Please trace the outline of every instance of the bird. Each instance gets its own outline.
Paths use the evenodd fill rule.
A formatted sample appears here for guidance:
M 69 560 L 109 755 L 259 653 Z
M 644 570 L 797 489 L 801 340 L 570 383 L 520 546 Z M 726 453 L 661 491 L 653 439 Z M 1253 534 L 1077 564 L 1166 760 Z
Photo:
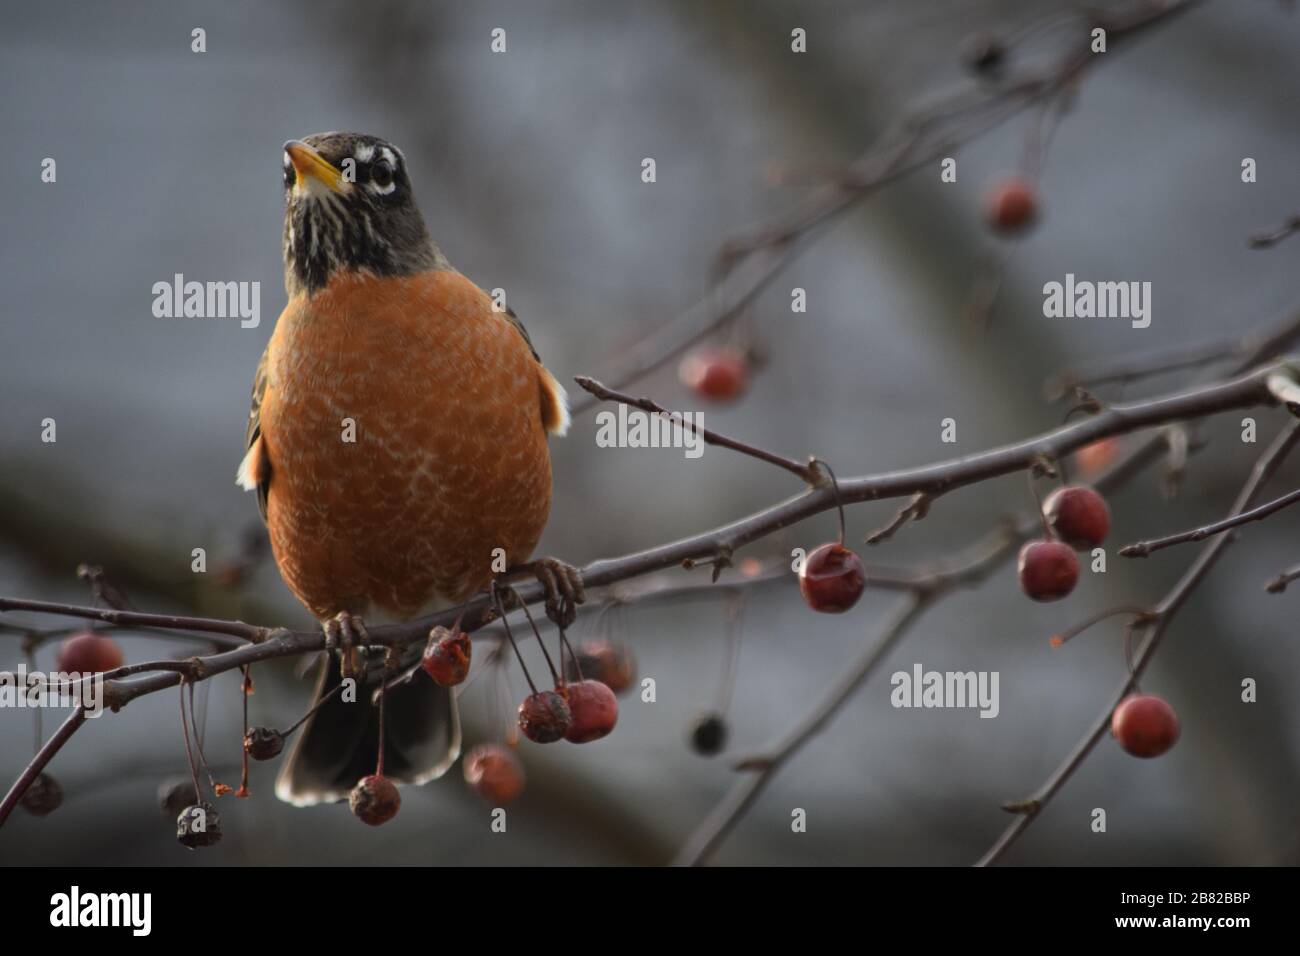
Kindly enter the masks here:
M 318 621 L 327 639 L 314 690 L 317 707 L 302 727 L 276 781 L 276 796 L 299 807 L 340 800 L 372 769 L 382 745 L 384 773 L 396 783 L 418 785 L 441 776 L 460 754 L 460 723 L 453 695 L 416 670 L 407 681 L 388 684 L 382 725 L 371 693 L 335 694 L 343 678 L 365 672 L 366 617 L 406 621 L 431 608 L 457 606 L 492 583 L 498 571 L 531 567 L 548 591 L 548 607 L 582 600 L 580 574 L 555 558 L 527 564 L 547 522 L 553 488 L 548 438 L 565 434 L 570 422 L 565 390 L 541 361 L 519 317 L 452 267 L 429 233 L 416 201 L 405 154 L 376 135 L 328 131 L 283 144 L 285 306 L 256 369 L 243 458 L 235 475 L 238 486 L 255 492 L 276 565 L 289 589 Z

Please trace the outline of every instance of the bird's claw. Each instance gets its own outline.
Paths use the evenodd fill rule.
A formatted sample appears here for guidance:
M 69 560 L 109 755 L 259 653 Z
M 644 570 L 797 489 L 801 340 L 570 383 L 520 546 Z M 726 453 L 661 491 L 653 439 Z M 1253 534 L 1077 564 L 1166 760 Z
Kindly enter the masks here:
M 534 576 L 543 589 L 545 597 L 545 610 L 548 618 L 563 629 L 572 625 L 576 618 L 576 606 L 585 602 L 585 585 L 579 569 L 556 558 L 545 557 L 511 568 L 499 579 L 493 581 L 491 587 L 495 602 L 500 582 L 526 575 Z M 513 602 L 513 590 L 507 586 L 503 590 L 507 599 L 506 608 Z
M 532 568 L 545 593 L 545 609 L 548 617 L 562 629 L 571 626 L 576 618 L 576 607 L 585 601 L 585 586 L 579 569 L 555 558 L 545 557 L 533 562 Z
M 365 656 L 362 651 L 369 641 L 369 636 L 362 618 L 347 611 L 341 611 L 333 617 L 322 621 L 322 629 L 324 633 L 326 649 L 330 651 L 336 650 L 340 652 L 342 674 L 345 678 L 358 676 L 364 672 Z

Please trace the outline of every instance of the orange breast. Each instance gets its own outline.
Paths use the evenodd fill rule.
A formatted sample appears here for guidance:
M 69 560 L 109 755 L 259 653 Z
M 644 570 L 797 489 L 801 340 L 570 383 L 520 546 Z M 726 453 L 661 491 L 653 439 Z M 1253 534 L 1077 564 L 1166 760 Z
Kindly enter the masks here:
M 437 271 L 404 278 L 340 277 L 312 297 L 295 296 L 279 319 L 268 349 L 268 382 L 262 405 L 262 434 L 271 471 L 267 516 L 274 556 L 290 589 L 321 619 L 345 609 L 360 614 L 373 605 L 407 616 L 436 596 L 460 602 L 488 582 L 498 548 L 509 565 L 528 559 L 546 523 L 551 495 L 550 463 L 539 398 L 540 368 L 523 339 L 485 293 L 457 272 Z

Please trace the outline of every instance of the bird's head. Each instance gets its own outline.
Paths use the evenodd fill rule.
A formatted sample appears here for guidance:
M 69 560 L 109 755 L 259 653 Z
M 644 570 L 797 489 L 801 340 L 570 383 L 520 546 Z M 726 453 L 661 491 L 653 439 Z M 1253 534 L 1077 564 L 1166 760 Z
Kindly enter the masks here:
M 292 296 L 300 292 L 311 294 L 324 287 L 333 275 L 341 271 L 363 271 L 378 275 L 409 275 L 446 264 L 430 239 L 415 201 L 403 154 L 394 146 L 377 137 L 347 132 L 327 132 L 284 143 L 283 168 L 286 205 L 283 246 L 287 292 Z

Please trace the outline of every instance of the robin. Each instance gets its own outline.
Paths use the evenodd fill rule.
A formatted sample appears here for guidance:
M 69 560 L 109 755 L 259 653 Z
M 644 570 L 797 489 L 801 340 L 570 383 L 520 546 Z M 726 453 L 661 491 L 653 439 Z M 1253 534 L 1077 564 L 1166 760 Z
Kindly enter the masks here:
M 420 672 L 386 692 L 385 741 L 379 741 L 374 697 L 365 686 L 355 697 L 331 693 L 359 658 L 364 665 L 365 617 L 374 613 L 405 621 L 428 609 L 462 603 L 494 580 L 494 570 L 528 568 L 542 579 L 554 606 L 556 588 L 572 601 L 581 600 L 581 582 L 572 569 L 548 558 L 525 566 L 547 522 L 552 483 L 547 436 L 565 434 L 569 421 L 565 391 L 541 362 L 518 318 L 452 267 L 430 237 L 413 196 L 407 161 L 398 147 L 372 136 L 332 131 L 285 143 L 283 160 L 286 207 L 283 242 L 287 303 L 256 371 L 245 453 L 236 478 L 241 488 L 255 490 L 278 568 L 291 591 L 322 624 L 327 646 L 316 683 L 316 699 L 327 698 L 302 729 L 276 783 L 278 797 L 299 806 L 346 798 L 354 783 L 373 770 L 379 746 L 384 746 L 384 773 L 398 783 L 420 784 L 440 776 L 460 754 L 459 720 L 454 698 Z

